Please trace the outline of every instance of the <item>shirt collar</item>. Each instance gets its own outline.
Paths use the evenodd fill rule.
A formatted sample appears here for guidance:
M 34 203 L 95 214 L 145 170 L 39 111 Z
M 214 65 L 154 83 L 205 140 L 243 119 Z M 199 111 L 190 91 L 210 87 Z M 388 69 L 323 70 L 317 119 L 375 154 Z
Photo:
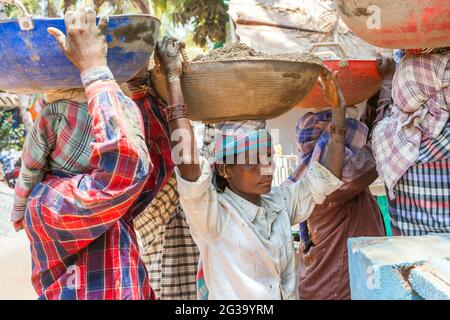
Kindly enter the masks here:
M 225 194 L 231 198 L 231 199 L 234 203 L 234 205 L 238 206 L 239 210 L 239 211 L 248 221 L 253 222 L 254 222 L 256 216 L 259 210 L 264 209 L 248 201 L 235 193 L 228 187 L 226 187 L 224 191 L 224 195 Z
M 278 215 L 283 209 L 283 204 L 278 202 L 271 199 L 272 192 L 266 195 L 261 195 L 261 206 L 258 206 L 248 201 L 235 193 L 228 187 L 226 187 L 223 193 L 230 197 L 234 204 L 238 206 L 240 213 L 252 223 L 255 221 L 256 216 L 260 210 L 265 210 L 267 213 L 266 219 L 271 225 Z

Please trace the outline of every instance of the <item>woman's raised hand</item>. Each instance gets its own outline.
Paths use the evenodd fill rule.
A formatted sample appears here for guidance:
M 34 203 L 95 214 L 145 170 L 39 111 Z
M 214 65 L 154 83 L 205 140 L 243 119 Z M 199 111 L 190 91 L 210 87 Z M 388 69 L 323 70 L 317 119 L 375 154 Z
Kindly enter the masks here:
M 108 17 L 102 17 L 98 26 L 96 22 L 96 12 L 92 9 L 87 9 L 82 6 L 74 11 L 68 10 L 65 15 L 66 35 L 60 30 L 56 28 L 49 28 L 48 31 L 56 40 L 69 60 L 82 72 L 94 67 L 103 66 L 107 66 L 107 49 L 106 34 L 108 23 Z
M 172 37 L 165 36 L 162 40 L 158 41 L 156 48 L 157 57 L 164 73 L 167 77 L 167 81 L 170 83 L 179 80 L 181 76 L 183 71 L 181 50 L 185 47 L 184 43 Z
M 341 91 L 338 85 L 338 81 L 337 77 L 338 75 L 338 71 L 333 72 L 325 66 L 323 66 L 318 80 L 318 84 L 321 91 L 325 100 L 329 103 L 334 107 L 342 107 L 346 105 L 345 100 Z

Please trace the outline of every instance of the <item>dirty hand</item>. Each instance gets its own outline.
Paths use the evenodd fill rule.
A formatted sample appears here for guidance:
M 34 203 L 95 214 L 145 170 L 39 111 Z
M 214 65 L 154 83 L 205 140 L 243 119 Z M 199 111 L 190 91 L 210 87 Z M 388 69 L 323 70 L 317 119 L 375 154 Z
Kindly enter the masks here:
M 338 71 L 333 72 L 325 66 L 323 66 L 318 80 L 318 84 L 321 91 L 325 100 L 329 103 L 334 107 L 338 107 L 345 106 L 345 100 L 341 91 L 338 85 L 337 77 Z
M 108 22 L 108 17 L 101 17 L 98 27 L 96 23 L 96 14 L 94 10 L 82 7 L 74 11 L 67 11 L 65 15 L 65 21 L 67 36 L 61 31 L 55 28 L 48 28 L 48 32 L 53 36 L 61 47 L 68 59 L 82 72 L 94 67 L 103 66 L 107 66 L 107 50 L 106 33 Z
M 184 48 L 185 44 L 172 37 L 165 36 L 162 40 L 158 41 L 156 48 L 156 53 L 164 73 L 167 77 L 167 81 L 170 83 L 179 79 L 182 73 L 182 57 L 180 52 L 182 48 Z
M 385 57 L 379 54 L 377 54 L 377 68 L 383 80 L 392 80 L 396 71 L 396 64 L 394 59 L 389 57 Z

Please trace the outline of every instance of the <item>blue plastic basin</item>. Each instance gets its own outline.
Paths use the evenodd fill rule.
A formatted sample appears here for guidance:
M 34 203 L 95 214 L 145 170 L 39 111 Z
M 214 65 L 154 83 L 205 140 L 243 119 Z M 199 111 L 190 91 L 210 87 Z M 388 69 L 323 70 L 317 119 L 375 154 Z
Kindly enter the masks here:
M 81 87 L 79 71 L 75 67 L 65 56 L 53 37 L 47 31 L 47 27 L 55 27 L 65 32 L 64 19 L 47 19 L 34 19 L 34 29 L 29 31 L 21 31 L 17 19 L 0 20 L 0 90 L 19 93 L 35 93 L 55 89 L 65 89 Z M 139 72 L 151 56 L 159 35 L 160 22 L 157 18 L 147 15 L 124 15 L 110 17 L 107 36 L 108 44 L 108 64 L 118 82 L 125 82 Z

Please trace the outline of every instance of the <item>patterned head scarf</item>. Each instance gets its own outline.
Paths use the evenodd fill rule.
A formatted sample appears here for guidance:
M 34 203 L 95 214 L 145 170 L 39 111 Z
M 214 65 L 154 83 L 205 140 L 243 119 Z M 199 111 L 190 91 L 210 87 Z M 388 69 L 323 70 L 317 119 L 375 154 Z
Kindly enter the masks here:
M 301 179 L 307 171 L 309 164 L 313 161 L 322 162 L 329 139 L 329 134 L 327 130 L 331 124 L 332 114 L 330 110 L 316 113 L 307 113 L 299 119 L 296 129 L 297 137 L 297 142 L 300 154 L 299 157 L 299 163 L 295 171 L 285 184 L 289 184 L 297 181 Z M 368 129 L 366 125 L 357 119 L 346 118 L 345 123 L 347 130 L 345 142 L 345 156 L 343 174 L 343 182 L 349 181 L 351 174 L 347 170 L 346 164 L 354 157 L 358 154 L 361 148 L 365 146 L 367 141 Z M 302 250 L 307 250 L 312 244 L 309 233 L 307 222 L 300 223 L 300 233 Z
M 299 119 L 296 129 L 297 142 L 300 154 L 299 157 L 299 164 L 293 174 L 288 180 L 296 182 L 304 176 L 311 161 L 316 161 L 321 162 L 327 145 L 329 140 L 329 134 L 327 130 L 331 123 L 332 113 L 329 111 L 314 113 L 307 113 Z M 347 131 L 345 143 L 345 163 L 357 154 L 363 146 L 365 146 L 367 141 L 368 129 L 364 123 L 355 119 L 347 118 L 345 121 Z M 344 172 L 343 179 L 346 180 L 347 175 L 344 165 Z
M 272 143 L 269 131 L 265 129 L 266 125 L 266 121 L 249 120 L 247 121 L 233 121 L 216 124 L 216 130 L 213 157 L 214 163 L 234 163 L 235 156 L 242 153 L 271 149 Z
M 401 61 L 393 81 L 393 88 L 392 92 L 393 104 L 391 116 L 380 122 L 373 132 L 373 150 L 376 158 L 378 170 L 381 176 L 385 181 L 391 198 L 395 198 L 394 189 L 399 180 L 418 159 L 421 143 L 424 138 L 431 139 L 436 139 L 440 136 L 449 120 L 450 102 L 450 53 L 444 54 L 433 54 L 407 55 Z

